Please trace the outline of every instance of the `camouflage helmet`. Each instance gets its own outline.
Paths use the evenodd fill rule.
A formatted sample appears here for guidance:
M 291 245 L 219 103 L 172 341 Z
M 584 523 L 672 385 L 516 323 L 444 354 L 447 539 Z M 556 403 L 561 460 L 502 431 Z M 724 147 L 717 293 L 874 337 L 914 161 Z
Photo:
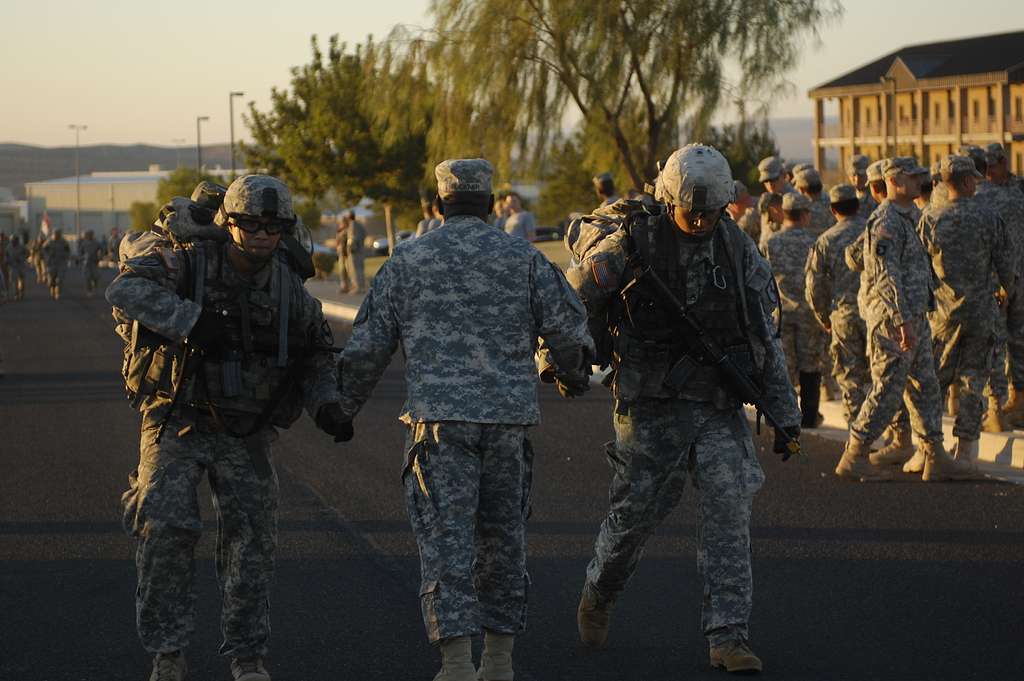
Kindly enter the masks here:
M 249 174 L 238 178 L 228 187 L 224 197 L 222 212 L 227 216 L 242 216 L 275 218 L 294 224 L 296 217 L 292 204 L 292 197 L 286 185 L 273 176 Z
M 728 162 L 718 150 L 704 144 L 689 144 L 675 151 L 666 162 L 656 181 L 655 198 L 659 201 L 679 206 L 688 211 L 700 211 L 721 209 L 734 200 L 734 183 Z

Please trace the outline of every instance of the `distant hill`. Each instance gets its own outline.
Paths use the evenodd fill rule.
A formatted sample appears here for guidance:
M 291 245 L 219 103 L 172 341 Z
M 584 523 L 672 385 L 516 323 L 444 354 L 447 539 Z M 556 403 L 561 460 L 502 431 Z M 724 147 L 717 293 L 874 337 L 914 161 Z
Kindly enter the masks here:
M 26 182 L 74 176 L 74 147 L 62 147 L 50 148 L 0 142 L 0 187 L 9 187 L 18 198 L 24 198 Z M 143 145 L 98 145 L 80 147 L 80 169 L 83 174 L 98 171 L 145 171 L 152 165 L 158 165 L 163 169 L 175 169 L 179 159 L 182 165 L 195 165 L 195 146 L 179 148 Z M 230 146 L 225 144 L 203 146 L 203 163 L 209 167 L 230 167 Z

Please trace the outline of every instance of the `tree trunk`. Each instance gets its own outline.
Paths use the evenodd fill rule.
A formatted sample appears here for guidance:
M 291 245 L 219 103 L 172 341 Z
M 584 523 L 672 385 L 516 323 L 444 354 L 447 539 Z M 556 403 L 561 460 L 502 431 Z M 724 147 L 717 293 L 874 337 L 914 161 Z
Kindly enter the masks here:
M 388 252 L 389 256 L 392 254 L 395 246 L 395 235 L 392 220 L 392 207 L 390 203 L 383 203 L 386 231 L 388 243 Z

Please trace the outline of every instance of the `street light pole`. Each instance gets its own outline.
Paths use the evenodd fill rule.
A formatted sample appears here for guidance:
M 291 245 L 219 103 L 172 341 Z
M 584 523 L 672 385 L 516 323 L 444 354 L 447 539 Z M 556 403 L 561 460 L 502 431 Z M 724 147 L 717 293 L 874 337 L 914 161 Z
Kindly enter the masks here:
M 75 221 L 76 243 L 80 242 L 81 231 L 80 218 L 80 160 L 79 156 L 80 138 L 80 133 L 88 128 L 86 125 L 76 124 L 71 124 L 67 127 L 76 131 L 75 160 L 76 192 L 76 214 Z
M 176 157 L 176 164 L 175 169 L 181 167 L 180 155 L 181 149 L 181 145 L 185 144 L 187 140 L 184 138 L 175 138 L 170 141 L 175 145 Z
M 208 116 L 197 116 L 196 121 L 196 126 L 197 140 L 196 144 L 197 158 L 197 174 L 201 175 L 202 171 L 201 135 L 201 122 L 210 120 Z
M 235 162 L 234 128 L 233 103 L 234 98 L 244 96 L 244 92 L 239 91 L 229 92 L 230 147 L 231 178 L 232 182 L 235 178 L 235 173 L 236 169 Z

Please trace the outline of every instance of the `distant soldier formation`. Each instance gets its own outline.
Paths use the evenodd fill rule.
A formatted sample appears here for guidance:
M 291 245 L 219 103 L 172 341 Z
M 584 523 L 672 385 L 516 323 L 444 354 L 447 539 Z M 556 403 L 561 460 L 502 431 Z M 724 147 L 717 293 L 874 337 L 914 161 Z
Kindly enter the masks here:
M 60 300 L 64 286 L 65 273 L 74 261 L 80 264 L 83 271 L 86 297 L 93 297 L 99 284 L 101 261 L 117 262 L 121 233 L 116 228 L 107 238 L 97 239 L 94 230 L 85 231 L 74 249 L 61 230 L 57 229 L 47 236 L 41 232 L 31 239 L 25 234 L 8 235 L 0 233 L 0 300 L 21 301 L 25 298 L 26 281 L 34 270 L 36 283 L 46 285 L 49 297 L 54 300 Z

